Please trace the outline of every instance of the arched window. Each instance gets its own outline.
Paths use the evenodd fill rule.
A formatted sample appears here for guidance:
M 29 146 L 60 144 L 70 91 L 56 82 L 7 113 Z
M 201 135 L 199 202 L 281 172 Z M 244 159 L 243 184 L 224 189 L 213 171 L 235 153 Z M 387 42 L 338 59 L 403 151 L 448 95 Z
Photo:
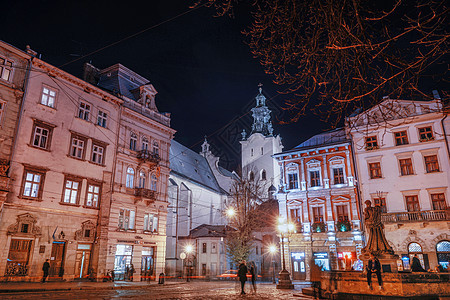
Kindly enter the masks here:
M 126 183 L 126 187 L 129 188 L 134 188 L 134 169 L 130 167 L 127 168 Z
M 251 171 L 249 174 L 249 181 L 254 181 L 254 173 Z
M 148 139 L 144 137 L 142 141 L 142 150 L 148 150 L 149 142 L 148 144 Z
M 155 174 L 152 174 L 151 177 L 150 189 L 153 191 L 156 191 L 157 189 L 157 178 Z
M 411 268 L 410 263 L 411 265 L 414 255 L 417 255 L 418 258 L 422 267 L 426 270 L 428 270 L 429 269 L 428 258 L 426 254 L 423 254 L 423 250 L 421 245 L 415 242 L 413 242 L 408 245 L 408 250 L 409 266 L 407 267 Z
M 266 172 L 267 171 L 263 170 L 261 172 L 261 180 L 266 180 L 267 179 L 266 176 Z
M 440 265 L 448 270 L 449 269 L 450 253 L 450 242 L 448 241 L 442 241 L 438 243 L 437 242 L 436 249 L 438 261 L 438 262 Z
M 135 133 L 133 132 L 131 132 L 130 139 L 130 150 L 136 151 L 137 137 Z
M 140 171 L 139 176 L 139 188 L 145 188 L 146 180 L 146 176 L 144 172 L 142 171 Z
M 154 141 L 153 144 L 153 154 L 155 154 L 159 155 L 159 146 L 158 142 Z

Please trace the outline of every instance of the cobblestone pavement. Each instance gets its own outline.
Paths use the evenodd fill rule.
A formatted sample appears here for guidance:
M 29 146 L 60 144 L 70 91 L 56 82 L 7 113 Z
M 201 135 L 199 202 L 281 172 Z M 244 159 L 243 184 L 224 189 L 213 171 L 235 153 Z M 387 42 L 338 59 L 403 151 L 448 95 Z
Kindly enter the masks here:
M 163 285 L 156 285 L 129 287 L 126 289 L 79 289 L 64 291 L 19 292 L 11 293 L 4 293 L 0 294 L 0 299 L 10 300 L 15 299 L 35 300 L 40 299 L 197 299 L 201 300 L 206 299 L 216 300 L 223 299 L 240 299 L 244 300 L 263 299 L 271 300 L 278 299 L 312 299 L 312 297 L 301 295 L 301 287 L 297 286 L 295 290 L 277 290 L 274 284 L 262 283 L 257 284 L 257 293 L 252 293 L 250 289 L 250 284 L 246 286 L 247 295 L 240 295 L 240 287 L 238 282 L 199 282 L 181 283 L 174 283 Z

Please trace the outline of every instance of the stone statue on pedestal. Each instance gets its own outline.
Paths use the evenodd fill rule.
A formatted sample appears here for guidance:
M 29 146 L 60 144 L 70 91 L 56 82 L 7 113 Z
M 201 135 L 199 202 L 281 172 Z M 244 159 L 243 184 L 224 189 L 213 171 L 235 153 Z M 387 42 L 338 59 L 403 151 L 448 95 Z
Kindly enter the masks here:
M 365 201 L 366 206 L 364 210 L 364 217 L 365 225 L 368 229 L 368 241 L 366 246 L 362 250 L 363 255 L 365 253 L 369 254 L 371 253 L 376 256 L 385 255 L 383 254 L 393 255 L 394 251 L 388 243 L 385 237 L 384 231 L 384 227 L 381 221 L 381 207 L 379 206 L 372 207 L 370 200 Z

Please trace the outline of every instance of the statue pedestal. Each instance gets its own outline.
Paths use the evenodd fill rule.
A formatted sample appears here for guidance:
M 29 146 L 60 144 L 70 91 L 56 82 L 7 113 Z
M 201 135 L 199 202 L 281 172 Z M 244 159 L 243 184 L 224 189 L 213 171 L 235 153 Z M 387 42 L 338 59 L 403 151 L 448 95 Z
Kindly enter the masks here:
M 398 255 L 394 254 L 382 254 L 378 256 L 377 257 L 379 261 L 380 261 L 382 274 L 383 273 L 397 273 L 398 271 L 398 265 L 397 263 L 399 259 L 400 259 Z M 363 262 L 365 268 L 369 259 L 369 254 L 365 254 L 361 255 L 360 258 Z

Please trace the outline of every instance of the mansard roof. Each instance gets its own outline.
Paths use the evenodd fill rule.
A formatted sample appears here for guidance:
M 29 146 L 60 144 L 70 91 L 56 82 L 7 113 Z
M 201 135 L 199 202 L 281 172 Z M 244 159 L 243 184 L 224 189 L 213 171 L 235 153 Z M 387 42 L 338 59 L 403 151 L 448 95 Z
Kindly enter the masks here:
M 226 237 L 228 231 L 235 230 L 230 227 L 226 225 L 213 225 L 203 224 L 195 228 L 190 231 L 190 238 L 209 237 Z
M 176 141 L 172 139 L 170 150 L 170 163 L 171 173 L 178 175 L 212 190 L 223 195 L 223 191 L 220 187 L 205 157 L 193 151 Z
M 321 133 L 313 136 L 300 144 L 293 149 L 296 149 L 310 147 L 315 147 L 322 146 L 339 143 L 345 142 L 348 140 L 346 136 L 345 129 L 343 128 L 336 128 L 336 129 Z

